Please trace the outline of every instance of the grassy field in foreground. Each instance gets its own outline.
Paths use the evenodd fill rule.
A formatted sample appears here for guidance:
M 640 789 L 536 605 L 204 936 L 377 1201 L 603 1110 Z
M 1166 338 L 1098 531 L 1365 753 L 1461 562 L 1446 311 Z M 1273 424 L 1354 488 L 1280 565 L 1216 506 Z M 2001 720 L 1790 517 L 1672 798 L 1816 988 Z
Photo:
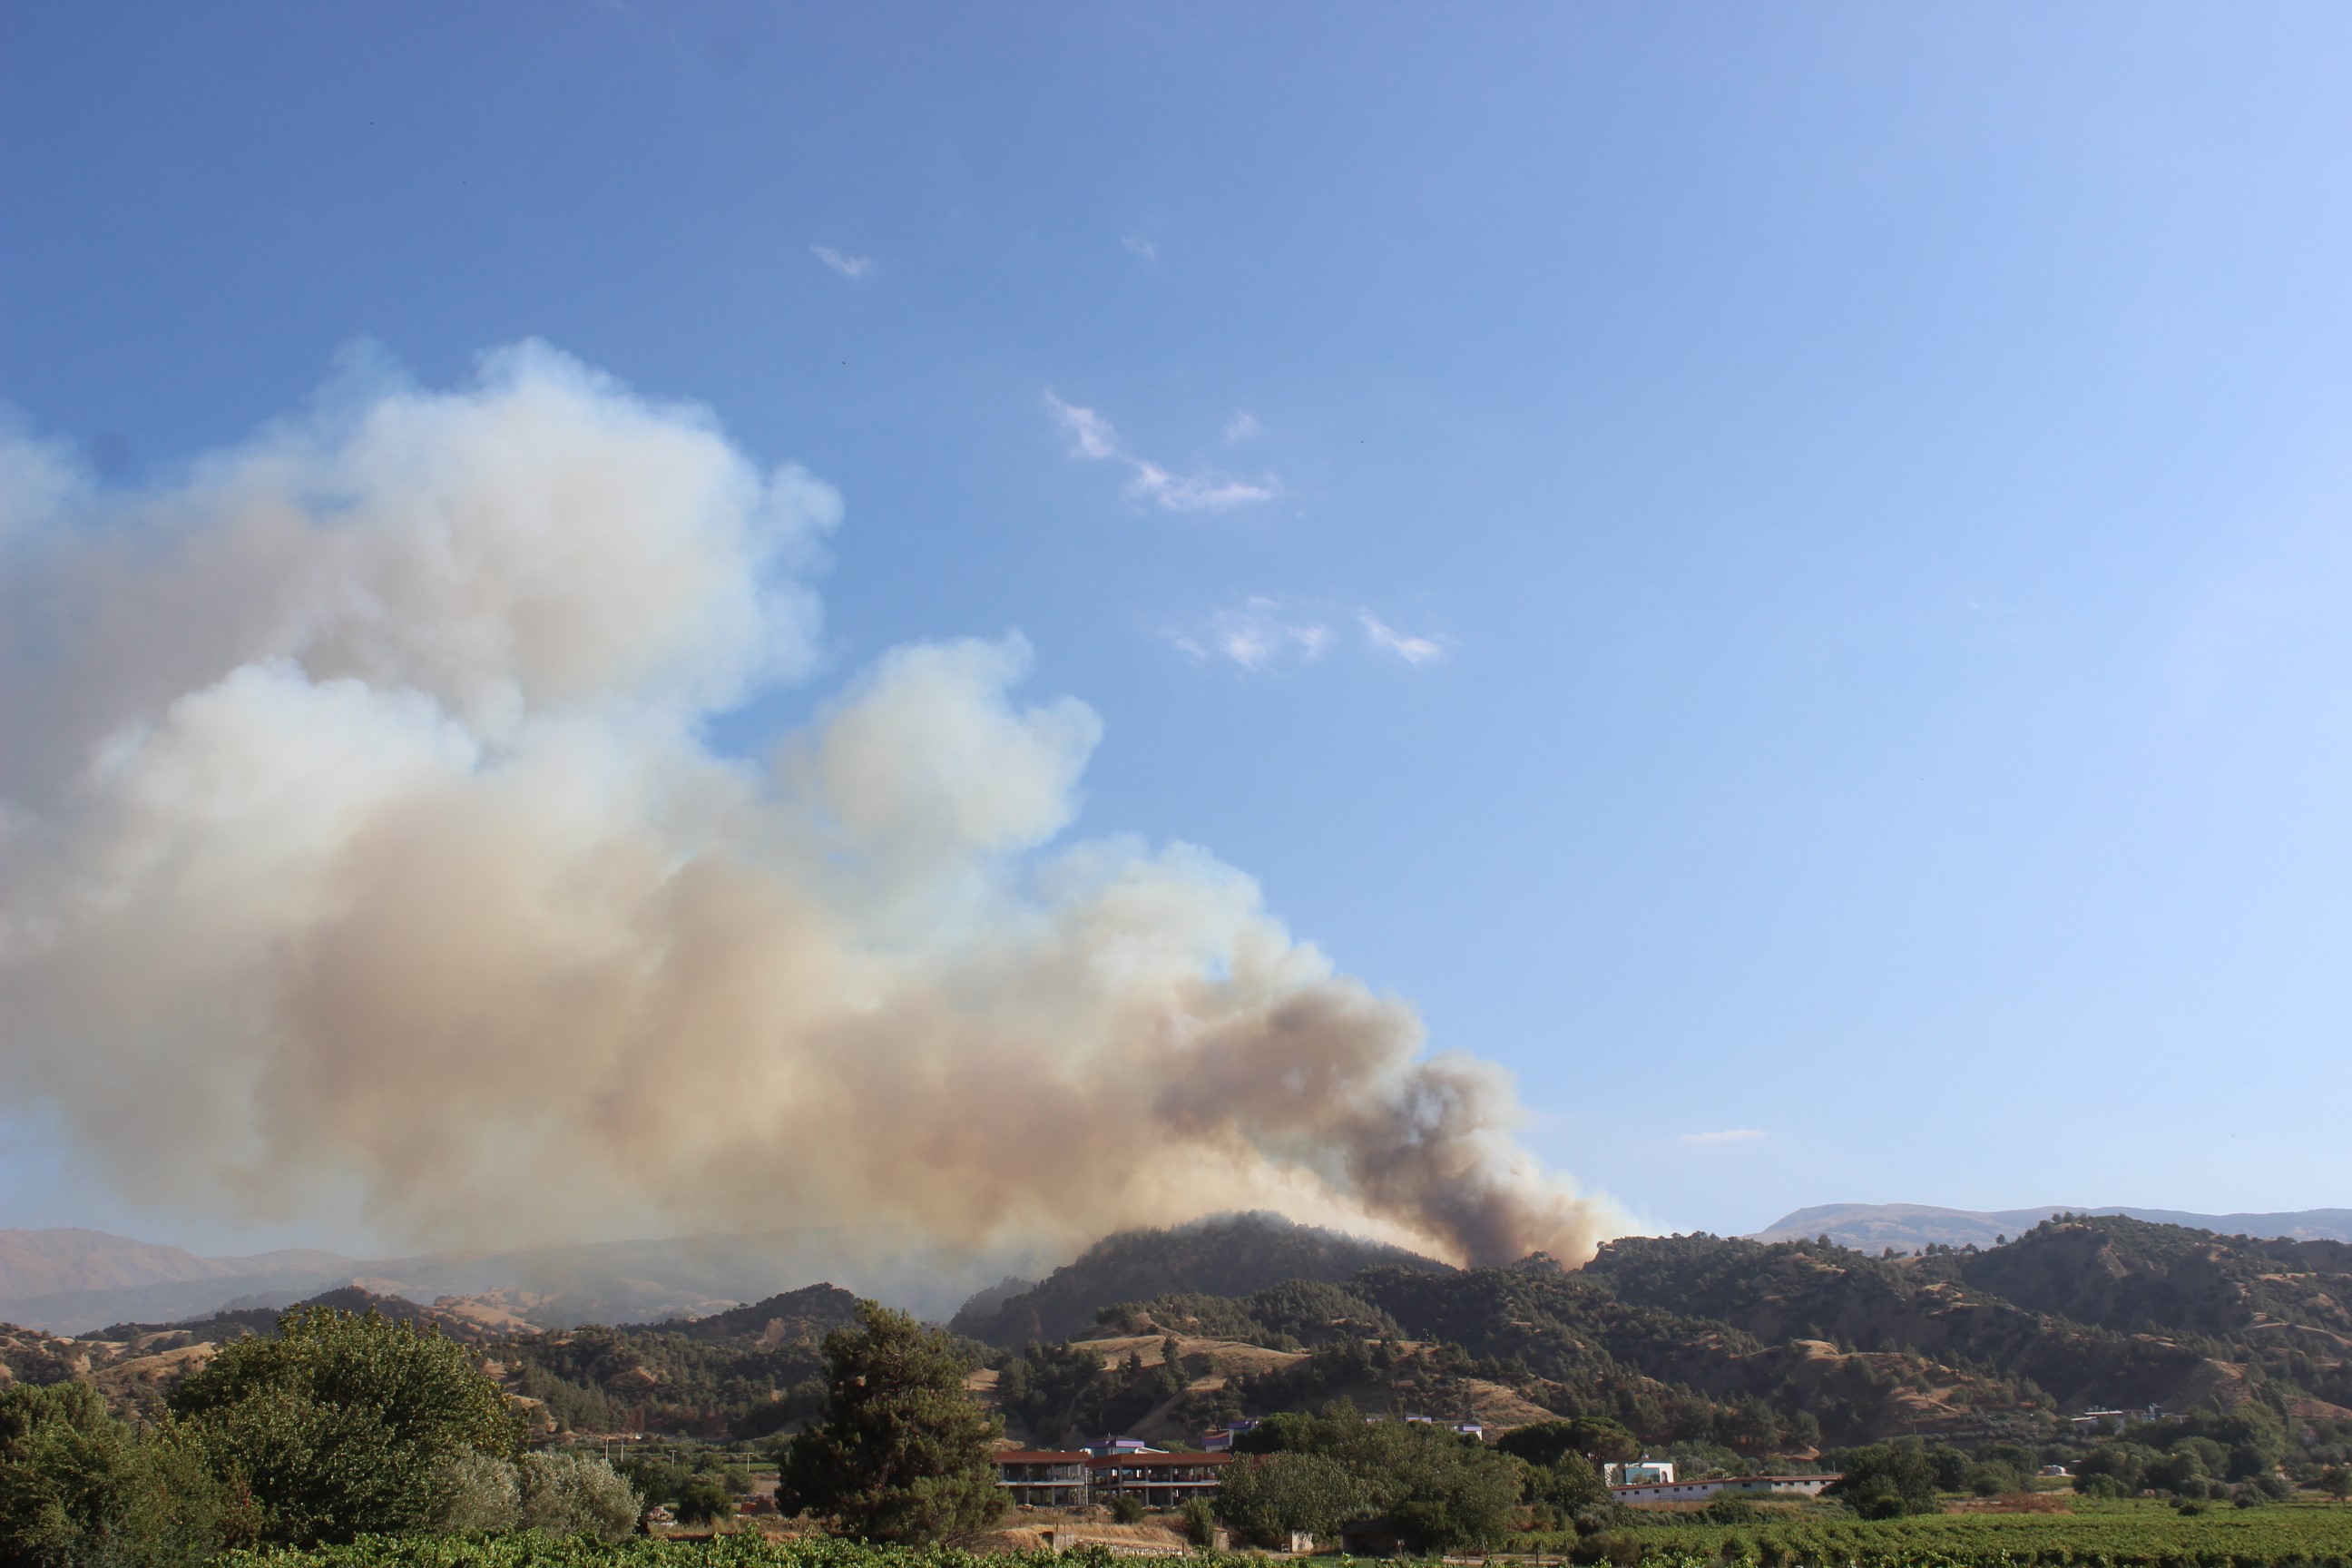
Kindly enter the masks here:
M 1600 1548 L 1616 1568 L 1719 1568 L 1744 1563 L 1768 1568 L 2352 1568 L 2352 1507 L 2301 1503 L 2184 1517 L 2162 1509 L 2112 1505 L 2058 1514 L 1948 1514 L 1885 1521 L 1812 1518 L 1740 1525 L 1648 1525 L 1591 1539 L 1580 1556 Z M 827 1540 L 771 1542 L 749 1532 L 705 1542 L 636 1539 L 614 1545 L 530 1535 L 487 1539 L 383 1540 L 308 1552 L 242 1554 L 226 1560 L 235 1568 L 978 1568 L 1023 1560 L 982 1557 L 948 1549 L 889 1549 Z M 1083 1550 L 1064 1554 L 1105 1568 L 1117 1559 Z

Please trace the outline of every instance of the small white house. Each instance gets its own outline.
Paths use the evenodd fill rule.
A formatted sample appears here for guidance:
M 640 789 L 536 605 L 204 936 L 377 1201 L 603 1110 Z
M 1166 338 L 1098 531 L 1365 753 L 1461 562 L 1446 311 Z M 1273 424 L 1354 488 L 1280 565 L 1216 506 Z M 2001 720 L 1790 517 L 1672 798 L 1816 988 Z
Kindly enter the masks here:
M 1675 1478 L 1674 1463 L 1644 1460 L 1609 1464 L 1606 1468 L 1606 1479 L 1611 1486 L 1673 1484 Z

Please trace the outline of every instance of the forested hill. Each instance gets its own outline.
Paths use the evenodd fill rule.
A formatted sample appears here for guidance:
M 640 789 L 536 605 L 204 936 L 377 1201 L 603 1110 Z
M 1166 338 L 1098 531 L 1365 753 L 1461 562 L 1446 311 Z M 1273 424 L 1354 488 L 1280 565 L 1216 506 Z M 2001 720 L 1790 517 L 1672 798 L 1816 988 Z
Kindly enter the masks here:
M 1458 1270 L 1371 1243 L 1255 1215 L 1111 1237 L 1047 1279 L 971 1302 L 955 1321 L 996 1373 L 979 1375 L 1021 1439 L 1046 1441 L 1129 1430 L 1180 1443 L 1232 1416 L 1318 1408 L 1329 1400 L 1508 1426 L 1554 1415 L 1611 1416 L 1647 1444 L 1713 1462 L 1801 1463 L 1851 1444 L 1905 1435 L 2032 1447 L 2067 1438 L 2065 1417 L 2088 1408 L 2158 1406 L 2310 1437 L 2314 1453 L 2352 1441 L 2352 1246 L 2248 1239 L 2119 1217 L 2064 1215 L 1994 1247 L 1877 1257 L 1819 1241 L 1768 1243 L 1701 1235 L 1617 1240 L 1576 1271 L 1537 1258 L 1508 1268 Z M 709 1316 L 648 1325 L 538 1331 L 475 1300 L 423 1306 L 345 1289 L 322 1303 L 431 1319 L 467 1341 L 547 1427 L 754 1437 L 791 1427 L 815 1406 L 822 1336 L 851 1317 L 851 1293 L 818 1285 Z M 0 1329 L 0 1382 L 87 1377 L 127 1407 L 141 1407 L 234 1334 L 269 1331 L 272 1315 L 255 1311 L 171 1325 L 122 1325 L 73 1340 Z
M 1290 1221 L 1276 1214 L 1224 1215 L 1167 1229 L 1139 1229 L 1108 1236 L 1040 1283 L 1010 1280 L 967 1301 L 949 1325 L 957 1332 L 984 1342 L 1008 1347 L 1081 1337 L 1095 1329 L 1099 1310 L 1110 1304 L 1183 1292 L 1236 1298 L 1286 1281 L 1339 1282 L 1369 1267 L 1385 1265 L 1434 1270 L 1444 1267 L 1398 1247 Z
M 2170 1410 L 2263 1408 L 2282 1426 L 2326 1431 L 2352 1417 L 2352 1248 L 2332 1243 L 2246 1240 L 2120 1217 L 2055 1216 L 2001 1247 L 1876 1257 L 1815 1241 L 1769 1244 L 1706 1236 L 1620 1239 L 1579 1271 L 1541 1260 L 1473 1271 L 1381 1263 L 1315 1288 L 1216 1293 L 1176 1267 L 1192 1250 L 1170 1248 L 1152 1268 L 1150 1237 L 1124 1240 L 1122 1276 L 1097 1275 L 1096 1338 L 1176 1335 L 1189 1362 L 1196 1341 L 1240 1341 L 1285 1353 L 1249 1373 L 1177 1379 L 1147 1366 L 1116 1365 L 1082 1379 L 1051 1346 L 1022 1355 L 1007 1384 L 1029 1392 L 1014 1413 L 1037 1431 L 1129 1418 L 1160 1395 L 1150 1419 L 1158 1432 L 1346 1395 L 1370 1406 L 1465 1415 L 1507 1408 L 1615 1417 L 1651 1443 L 1711 1445 L 1752 1457 L 1800 1458 L 1829 1447 L 1909 1433 L 1969 1441 L 2041 1442 L 2084 1408 L 2159 1405 Z M 1083 1278 L 1058 1278 L 1057 1321 L 1073 1322 L 1087 1301 Z M 1120 1289 L 1118 1279 L 1145 1275 L 1178 1281 L 1154 1299 Z

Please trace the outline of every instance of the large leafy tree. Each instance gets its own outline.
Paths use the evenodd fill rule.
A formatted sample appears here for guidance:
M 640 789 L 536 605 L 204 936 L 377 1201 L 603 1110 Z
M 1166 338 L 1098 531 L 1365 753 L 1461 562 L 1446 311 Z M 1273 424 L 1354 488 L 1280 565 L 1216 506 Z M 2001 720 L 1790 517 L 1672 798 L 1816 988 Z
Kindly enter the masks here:
M 219 1479 L 247 1499 L 254 1533 L 263 1541 L 299 1544 L 346 1541 L 362 1532 L 397 1532 L 428 1526 L 442 1510 L 451 1462 L 472 1453 L 509 1459 L 517 1449 L 518 1427 L 497 1384 L 476 1368 L 468 1352 L 431 1328 L 310 1307 L 285 1315 L 275 1338 L 248 1338 L 226 1345 L 207 1367 L 173 1391 L 169 1405 L 184 1428 L 202 1444 Z
M 964 1388 L 965 1366 L 950 1337 L 873 1301 L 859 1302 L 857 1328 L 835 1330 L 824 1342 L 828 1372 L 824 1401 L 817 1416 L 783 1455 L 779 1502 L 834 1521 L 844 1532 L 863 1540 L 898 1542 L 932 1542 L 988 1524 L 1003 1509 L 992 1447 L 1002 1427 L 982 1411 Z
M 1847 1504 L 1864 1518 L 1878 1519 L 1937 1511 L 1935 1461 L 1916 1448 L 1874 1445 L 1853 1449 L 1846 1457 L 1843 1477 L 1823 1493 Z
M 1507 1532 L 1529 1469 L 1522 1460 L 1432 1424 L 1390 1420 L 1367 1421 L 1350 1402 L 1334 1401 L 1315 1416 L 1288 1414 L 1269 1417 L 1235 1447 L 1244 1451 L 1316 1455 L 1335 1461 L 1360 1488 L 1364 1505 L 1388 1517 L 1412 1549 L 1422 1552 L 1494 1545 Z
M 1215 1507 L 1219 1518 L 1247 1538 L 1264 1546 L 1280 1546 L 1287 1531 L 1303 1531 L 1320 1536 L 1332 1536 L 1348 1519 L 1365 1510 L 1369 1494 L 1352 1473 L 1334 1458 L 1310 1452 L 1277 1452 L 1243 1455 L 1223 1472 Z
M 85 1384 L 68 1382 L 44 1387 L 0 1387 L 0 1563 L 14 1568 L 159 1568 L 208 1562 L 223 1538 L 223 1499 L 194 1447 L 173 1428 L 140 1432 L 110 1415 L 99 1393 Z
M 1529 1468 L 1526 1480 L 1527 1499 L 1552 1520 L 1565 1519 L 1607 1503 L 1611 1499 L 1599 1465 L 1634 1458 L 1643 1451 L 1639 1441 L 1623 1426 L 1605 1417 L 1584 1417 L 1536 1423 L 1507 1432 L 1496 1445 L 1500 1451 L 1524 1460 Z

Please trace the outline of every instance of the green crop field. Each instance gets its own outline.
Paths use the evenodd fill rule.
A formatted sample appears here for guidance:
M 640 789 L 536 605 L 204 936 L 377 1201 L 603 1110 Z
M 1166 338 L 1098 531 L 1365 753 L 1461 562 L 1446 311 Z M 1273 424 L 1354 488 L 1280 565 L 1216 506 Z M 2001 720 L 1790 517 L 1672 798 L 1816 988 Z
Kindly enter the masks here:
M 2287 1504 L 2183 1516 L 2161 1505 L 2083 1504 L 2079 1511 L 2045 1513 L 1949 1513 L 1880 1521 L 1799 1516 L 1743 1525 L 1661 1524 L 1620 1531 L 1593 1541 L 1620 1568 L 1693 1568 L 1700 1563 L 1751 1563 L 1769 1568 L 2265 1568 L 2268 1564 L 2352 1568 L 2352 1509 L 2332 1504 Z
M 1799 1517 L 1745 1525 L 1648 1524 L 1591 1539 L 1577 1555 L 1590 1558 L 1597 1548 L 1609 1568 L 2352 1568 L 2352 1507 L 2299 1503 L 2186 1517 L 2154 1506 L 2088 1505 L 2081 1512 L 2041 1514 L 1948 1514 L 1880 1521 Z M 527 1534 L 485 1539 L 432 1538 L 378 1540 L 310 1551 L 233 1554 L 225 1568 L 992 1568 L 1020 1561 L 944 1549 L 893 1549 L 824 1539 L 772 1542 L 746 1532 L 701 1542 L 641 1538 L 609 1546 L 588 1540 Z M 1064 1555 L 1102 1568 L 1116 1561 L 1104 1552 L 1080 1550 Z M 1252 1560 L 1237 1554 L 1216 1560 L 1230 1568 Z

